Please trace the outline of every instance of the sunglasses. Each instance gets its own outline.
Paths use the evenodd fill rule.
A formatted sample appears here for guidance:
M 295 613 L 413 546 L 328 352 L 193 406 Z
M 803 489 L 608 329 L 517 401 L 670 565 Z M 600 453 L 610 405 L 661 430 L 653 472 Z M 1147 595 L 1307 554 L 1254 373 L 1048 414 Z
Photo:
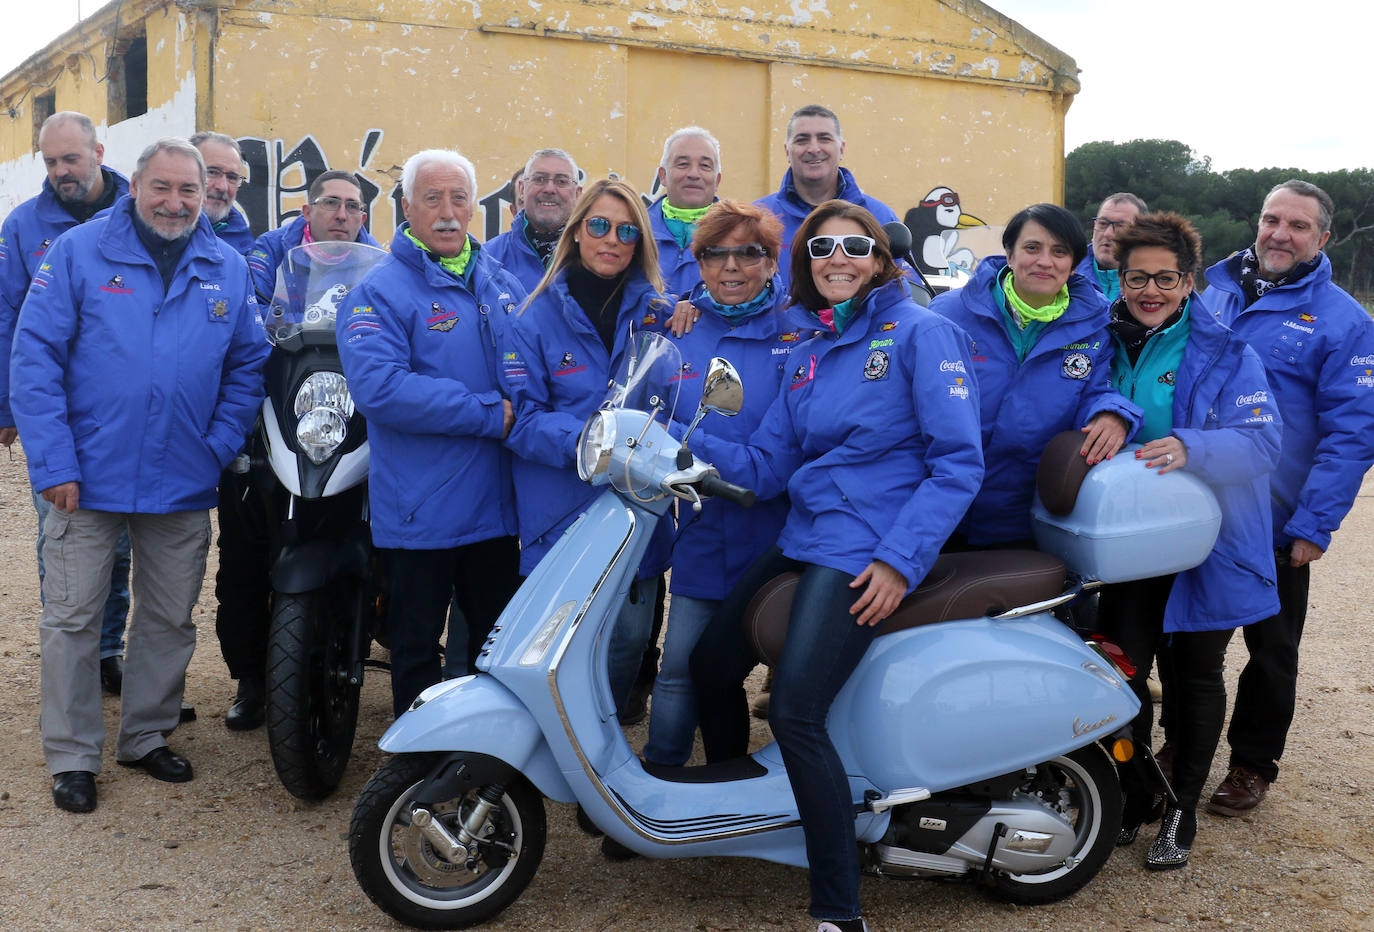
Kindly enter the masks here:
M 848 235 L 841 237 L 822 235 L 810 238 L 807 242 L 809 256 L 813 259 L 824 259 L 832 257 L 838 245 L 849 258 L 866 258 L 873 252 L 876 242 L 872 237 L 857 235 Z
M 767 251 L 761 244 L 747 244 L 736 246 L 709 246 L 702 249 L 698 257 L 698 263 L 712 267 L 722 267 L 732 256 L 740 268 L 749 268 L 758 266 L 769 256 Z
M 609 219 L 601 216 L 592 216 L 585 221 L 585 228 L 589 235 L 596 239 L 601 239 L 610 233 L 613 225 Z M 640 229 L 637 225 L 630 223 L 622 223 L 614 226 L 618 241 L 626 245 L 633 245 L 639 240 L 641 233 Z

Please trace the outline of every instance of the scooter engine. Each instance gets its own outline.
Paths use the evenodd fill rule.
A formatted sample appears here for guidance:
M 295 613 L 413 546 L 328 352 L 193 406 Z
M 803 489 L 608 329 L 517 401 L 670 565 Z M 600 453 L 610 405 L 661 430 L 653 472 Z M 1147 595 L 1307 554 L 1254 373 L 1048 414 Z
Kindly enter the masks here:
M 1033 799 L 1020 798 L 991 800 L 969 796 L 939 796 L 894 810 L 887 834 L 872 848 L 878 872 L 892 877 L 955 876 L 987 868 L 1017 874 L 1032 874 L 1055 869 L 1073 853 L 1076 843 L 1075 828 L 1066 818 Z

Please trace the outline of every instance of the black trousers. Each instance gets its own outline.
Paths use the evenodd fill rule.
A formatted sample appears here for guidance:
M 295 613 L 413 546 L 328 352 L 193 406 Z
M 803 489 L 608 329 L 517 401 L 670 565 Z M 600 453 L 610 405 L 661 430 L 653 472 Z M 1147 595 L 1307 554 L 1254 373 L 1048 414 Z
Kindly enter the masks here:
M 249 474 L 236 474 L 226 469 L 221 474 L 218 492 L 217 514 L 220 532 L 217 543 L 219 561 L 215 579 L 215 592 L 217 603 L 215 629 L 229 673 L 233 679 L 265 679 L 266 651 L 271 618 L 271 543 L 264 501 L 249 488 Z
M 1172 784 L 1182 809 L 1196 809 L 1220 739 L 1226 708 L 1224 661 L 1232 630 L 1163 633 L 1163 617 L 1174 579 L 1173 575 L 1108 586 L 1102 590 L 1097 627 L 1124 650 L 1136 668 L 1130 684 L 1142 707 L 1132 723 L 1133 734 L 1139 741 L 1152 746 L 1153 705 L 1146 682 L 1152 667 L 1158 659 L 1164 707 L 1167 712 L 1165 737 L 1175 748 Z M 1120 768 L 1126 796 L 1126 823 L 1142 821 L 1150 807 L 1153 790 L 1139 759 Z
M 455 599 L 466 622 L 465 643 L 453 644 L 452 630 L 447 652 L 454 655 L 449 672 L 459 674 L 457 656 L 462 655 L 470 672 L 491 628 L 520 585 L 518 539 L 513 536 L 490 539 L 454 548 L 425 550 L 385 549 L 379 551 L 388 566 L 391 589 L 388 618 L 394 715 L 400 716 L 423 690 L 443 679 L 439 657 L 439 639 L 444 630 L 451 600 Z
M 1272 783 L 1278 776 L 1278 765 L 1295 712 L 1299 646 L 1306 617 L 1310 580 L 1310 564 L 1295 568 L 1282 559 L 1277 565 L 1277 586 L 1280 603 L 1279 614 L 1243 628 L 1249 659 L 1239 678 L 1235 705 L 1227 735 L 1231 766 L 1243 766 Z

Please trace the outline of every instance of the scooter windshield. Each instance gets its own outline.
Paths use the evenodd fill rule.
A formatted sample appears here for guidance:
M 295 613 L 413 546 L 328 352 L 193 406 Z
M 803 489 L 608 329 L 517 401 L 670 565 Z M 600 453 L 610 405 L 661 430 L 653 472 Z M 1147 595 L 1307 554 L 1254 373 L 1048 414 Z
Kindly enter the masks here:
M 289 250 L 278 268 L 276 285 L 270 305 L 263 319 L 268 340 L 274 345 L 281 345 L 308 331 L 333 331 L 337 314 L 342 309 L 346 296 L 371 268 L 389 254 L 377 247 L 354 242 L 325 241 L 299 245 Z
M 677 346 L 658 333 L 638 331 L 631 334 L 619 368 L 602 409 L 643 412 L 649 414 L 651 423 L 632 431 L 636 441 L 636 455 L 653 452 L 655 447 L 669 439 L 665 432 L 652 427 L 666 428 L 671 422 L 682 384 L 698 377 L 683 360 Z M 652 470 L 631 470 L 628 465 L 624 470 L 611 469 L 610 483 L 618 489 L 642 498 L 645 492 L 654 498 L 660 493 L 652 479 Z M 622 429 L 631 423 L 620 417 Z

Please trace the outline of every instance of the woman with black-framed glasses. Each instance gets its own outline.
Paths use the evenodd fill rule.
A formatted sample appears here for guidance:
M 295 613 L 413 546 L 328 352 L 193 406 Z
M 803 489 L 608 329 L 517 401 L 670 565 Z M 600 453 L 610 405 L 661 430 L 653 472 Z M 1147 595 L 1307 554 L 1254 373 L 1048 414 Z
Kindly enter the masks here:
M 671 306 L 662 293 L 663 284 L 644 206 L 636 190 L 621 180 L 603 179 L 590 183 L 574 207 L 543 278 L 502 333 L 502 374 L 516 417 L 506 444 L 518 455 L 513 465 L 521 546 L 521 573 L 528 575 L 598 491 L 579 479 L 575 464 L 576 445 L 584 421 L 600 405 L 633 331 L 643 327 L 659 329 Z M 609 673 L 613 699 L 621 706 L 633 684 L 652 625 L 656 578 L 667 568 L 673 537 L 672 521 L 660 522 L 615 630 L 610 647 Z
M 1148 869 L 1177 869 L 1188 861 L 1197 829 L 1196 810 L 1220 737 L 1227 704 L 1222 664 L 1234 629 L 1278 613 L 1268 478 L 1279 456 L 1280 425 L 1263 367 L 1255 352 L 1215 319 L 1194 291 L 1194 274 L 1201 266 L 1201 240 L 1191 223 L 1175 213 L 1145 214 L 1116 233 L 1114 244 L 1122 295 L 1111 307 L 1114 385 L 1144 410 L 1136 457 L 1160 474 L 1185 468 L 1210 485 L 1221 507 L 1222 527 L 1211 555 L 1199 566 L 1186 572 L 1105 587 L 1100 600 L 1101 631 L 1126 650 L 1136 669 L 1130 685 L 1142 703 L 1132 727 L 1137 740 L 1150 744 L 1153 709 L 1145 682 L 1157 653 L 1159 659 L 1165 743 L 1157 756 L 1169 773 L 1178 803 L 1164 809 L 1162 827 L 1145 857 Z M 1132 844 L 1142 823 L 1157 817 L 1155 796 L 1136 764 L 1121 766 L 1126 798 L 1119 844 Z
M 979 486 L 983 471 L 976 387 L 969 375 L 971 342 L 957 327 L 913 302 L 878 221 L 863 207 L 831 199 L 809 214 L 792 242 L 790 297 L 782 325 L 816 333 L 791 350 L 777 395 L 756 431 L 742 444 L 699 432 L 693 444 L 727 479 L 753 488 L 761 499 L 787 492 L 791 504 L 779 540 L 745 572 L 705 629 L 690 659 L 707 761 L 711 764 L 747 754 L 750 718 L 742 682 L 758 662 L 739 623 L 749 602 L 764 582 L 785 571 L 801 572 L 784 645 L 775 673 L 768 719 L 782 754 L 806 838 L 813 917 L 841 932 L 864 930 L 859 901 L 859 866 L 854 821 L 857 801 L 826 729 L 828 709 L 867 649 L 880 623 L 924 577 Z

